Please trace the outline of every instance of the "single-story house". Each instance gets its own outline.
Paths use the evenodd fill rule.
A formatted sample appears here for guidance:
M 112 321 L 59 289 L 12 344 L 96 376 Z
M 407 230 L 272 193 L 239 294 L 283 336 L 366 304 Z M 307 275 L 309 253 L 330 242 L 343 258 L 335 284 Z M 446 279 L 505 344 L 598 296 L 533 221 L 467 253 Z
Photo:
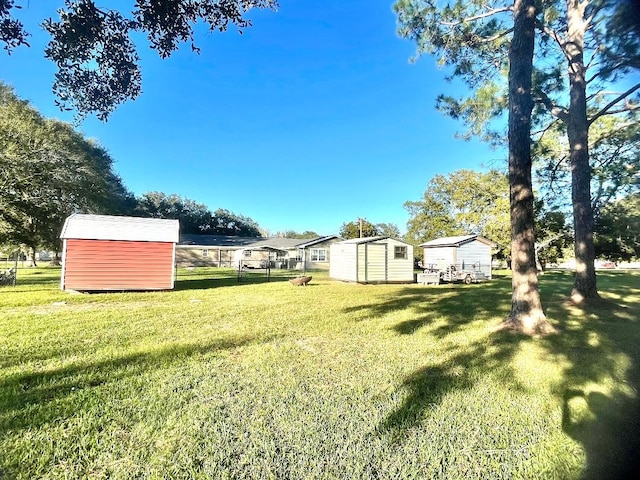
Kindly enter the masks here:
M 238 237 L 192 234 L 194 235 L 182 235 L 176 250 L 176 258 L 178 266 L 206 266 L 229 267 L 235 268 L 239 265 L 245 265 L 250 268 L 264 268 L 267 264 L 272 268 L 297 269 L 302 270 L 329 269 L 329 245 L 341 238 L 335 235 L 317 237 L 313 239 L 295 239 L 280 237 L 265 238 L 261 237 Z
M 443 270 L 449 265 L 455 265 L 458 269 L 469 270 L 477 270 L 483 272 L 486 278 L 491 279 L 491 272 L 492 250 L 497 247 L 496 243 L 486 238 L 479 235 L 465 235 L 461 236 L 441 237 L 424 243 L 419 246 L 423 248 L 424 253 L 422 265 L 424 269 L 437 270 Z
M 186 267 L 204 266 L 227 267 L 233 267 L 237 266 L 236 257 L 236 252 L 257 241 L 263 239 L 260 237 L 245 237 L 218 235 L 188 234 L 181 234 L 176 249 L 176 265 Z
M 153 290 L 172 289 L 174 285 L 175 246 L 179 237 L 179 220 L 170 220 L 119 216 L 75 214 L 66 219 L 60 237 L 63 241 L 61 287 L 64 290 L 101 291 L 128 290 Z
M 332 279 L 362 283 L 411 283 L 415 282 L 413 268 L 413 246 L 403 241 L 382 236 L 357 238 L 334 243 L 330 247 L 330 255 L 331 259 L 329 272 Z

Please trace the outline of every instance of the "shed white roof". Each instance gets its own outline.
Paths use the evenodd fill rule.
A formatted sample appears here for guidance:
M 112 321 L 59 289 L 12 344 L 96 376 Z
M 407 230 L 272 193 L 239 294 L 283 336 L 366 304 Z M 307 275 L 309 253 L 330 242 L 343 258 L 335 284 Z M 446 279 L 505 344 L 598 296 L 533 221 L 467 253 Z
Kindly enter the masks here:
M 442 237 L 424 243 L 419 246 L 424 247 L 457 247 L 475 240 L 477 240 L 483 243 L 492 247 L 496 247 L 497 244 L 486 238 L 479 235 L 465 235 L 461 236 Z
M 148 241 L 177 243 L 179 238 L 179 224 L 178 220 L 117 216 L 82 214 L 73 214 L 67 218 L 63 227 L 60 238 L 65 239 L 116 240 L 125 241 Z

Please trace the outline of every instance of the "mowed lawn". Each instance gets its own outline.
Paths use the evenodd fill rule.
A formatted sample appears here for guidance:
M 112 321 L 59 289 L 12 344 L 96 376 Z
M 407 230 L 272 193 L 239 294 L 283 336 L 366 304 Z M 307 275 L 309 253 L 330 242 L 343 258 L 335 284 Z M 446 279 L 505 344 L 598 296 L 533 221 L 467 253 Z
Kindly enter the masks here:
M 59 291 L 59 268 L 20 269 L 17 287 L 0 287 L 0 479 L 26 478 L 401 479 L 525 479 L 620 478 L 631 471 L 640 425 L 637 391 L 640 384 L 640 273 L 604 272 L 599 274 L 600 301 L 584 310 L 566 304 L 573 277 L 568 273 L 550 273 L 540 277 L 545 311 L 561 334 L 539 339 L 489 331 L 509 313 L 511 280 L 506 276 L 480 285 L 357 285 L 330 281 L 326 274 L 316 273 L 309 287 L 295 287 L 276 275 L 268 282 L 256 272 L 238 283 L 232 271 L 213 269 L 180 270 L 174 292 L 74 294 Z

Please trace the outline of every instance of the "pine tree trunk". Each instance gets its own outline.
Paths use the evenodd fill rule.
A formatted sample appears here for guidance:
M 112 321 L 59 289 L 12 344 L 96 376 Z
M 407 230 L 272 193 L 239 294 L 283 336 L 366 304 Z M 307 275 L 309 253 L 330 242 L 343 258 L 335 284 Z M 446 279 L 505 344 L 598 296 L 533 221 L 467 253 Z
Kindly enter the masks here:
M 590 190 L 591 172 L 589 161 L 588 138 L 589 125 L 587 116 L 586 85 L 584 58 L 584 39 L 587 23 L 584 18 L 585 8 L 588 2 L 577 0 L 567 0 L 567 15 L 568 25 L 566 50 L 569 60 L 570 98 L 567 132 L 570 150 L 570 160 L 572 179 L 572 197 L 575 241 L 576 272 L 571 298 L 578 303 L 585 299 L 598 297 L 595 268 L 595 253 L 593 235 L 594 224 Z
M 510 316 L 503 322 L 502 327 L 519 331 L 530 335 L 550 333 L 554 330 L 546 320 L 540 298 L 537 271 L 535 262 L 534 213 L 533 193 L 531 175 L 532 162 L 530 133 L 533 102 L 531 95 L 532 74 L 533 68 L 535 7 L 534 0 L 514 0 L 514 32 L 509 54 L 510 63 L 509 72 L 509 172 L 511 227 L 512 287 L 512 303 Z

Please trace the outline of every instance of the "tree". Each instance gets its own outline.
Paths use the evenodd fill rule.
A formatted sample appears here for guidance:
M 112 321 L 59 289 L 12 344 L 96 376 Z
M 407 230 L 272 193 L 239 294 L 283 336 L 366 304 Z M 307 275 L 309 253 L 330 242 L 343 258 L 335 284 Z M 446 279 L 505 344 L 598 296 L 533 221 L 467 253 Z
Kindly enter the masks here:
M 508 129 L 511 238 L 512 292 L 511 313 L 503 323 L 506 327 L 529 333 L 548 333 L 553 330 L 546 320 L 539 295 L 538 278 L 535 261 L 534 200 L 532 179 L 531 136 L 531 119 L 533 107 L 532 92 L 532 82 L 536 10 L 534 0 L 515 0 L 513 36 L 509 50 L 509 106 Z
M 561 211 L 556 209 L 545 209 L 543 200 L 537 200 L 534 205 L 535 215 L 535 225 L 536 241 L 535 246 L 536 264 L 539 272 L 544 271 L 548 263 L 553 262 L 557 262 L 563 255 L 564 249 L 571 244 L 572 238 L 572 233 L 567 223 L 565 214 Z
M 589 144 L 588 148 L 590 156 L 591 174 L 591 203 L 594 217 L 597 218 L 600 210 L 612 201 L 635 191 L 640 185 L 640 123 L 630 118 L 618 118 L 614 116 L 602 116 L 590 126 Z M 566 192 L 571 192 L 571 175 L 568 154 L 569 150 L 564 132 L 559 128 L 560 124 L 555 124 L 535 145 L 536 151 L 535 155 L 540 159 L 542 164 L 536 173 L 545 185 L 544 192 L 547 201 L 562 208 L 567 204 Z M 571 198 L 568 198 L 568 205 L 571 205 Z
M 404 207 L 409 213 L 408 229 L 405 239 L 415 245 L 440 237 L 470 234 L 480 234 L 499 244 L 499 256 L 504 257 L 509 255 L 510 234 L 508 206 L 509 205 L 508 180 L 506 176 L 496 170 L 485 172 L 478 172 L 470 170 L 461 170 L 445 175 L 437 175 L 430 180 L 421 201 L 406 201 Z
M 213 212 L 211 222 L 208 227 L 204 232 L 210 234 L 253 237 L 257 237 L 261 235 L 261 230 L 259 224 L 249 217 L 235 214 L 225 209 L 217 209 Z
M 419 53 L 439 53 L 441 64 L 450 65 L 453 69 L 452 75 L 463 79 L 476 94 L 470 99 L 460 102 L 450 97 L 440 96 L 438 104 L 454 117 L 463 118 L 470 127 L 470 134 L 480 134 L 490 119 L 500 115 L 508 97 L 508 114 L 509 186 L 511 238 L 512 290 L 511 313 L 502 326 L 530 334 L 550 332 L 552 327 L 547 323 L 541 304 L 535 263 L 533 193 L 531 174 L 530 132 L 533 106 L 532 85 L 536 11 L 534 0 L 515 0 L 512 5 L 508 2 L 458 1 L 439 10 L 436 1 L 401 0 L 394 6 L 399 15 L 400 35 L 417 40 Z M 507 91 L 499 98 L 501 74 L 505 70 L 508 74 Z M 498 139 L 494 133 L 488 132 L 486 139 Z
M 365 219 L 359 219 L 347 223 L 343 223 L 340 229 L 339 234 L 342 238 L 349 239 L 365 237 L 371 237 L 380 235 L 380 234 L 375 225 Z
M 9 87 L 0 83 L 0 242 L 27 246 L 35 265 L 35 253 L 38 248 L 48 248 L 59 252 L 59 235 L 65 218 L 72 213 L 80 211 L 88 213 L 120 213 L 130 205 L 132 197 L 113 170 L 113 161 L 102 147 L 85 139 L 68 124 L 54 120 L 45 119 L 25 101 L 19 99 Z
M 167 194 L 155 191 L 143 194 L 137 201 L 137 205 L 134 213 L 138 216 L 167 219 L 175 219 L 179 220 L 181 233 L 188 234 L 195 234 L 202 233 L 209 228 L 212 220 L 212 215 L 208 208 L 204 205 L 182 197 L 176 194 Z
M 138 201 L 135 214 L 145 217 L 172 219 L 179 220 L 181 233 L 188 234 L 199 234 L 222 235 L 255 237 L 260 236 L 260 226 L 250 218 L 235 214 L 225 209 L 218 209 L 212 212 L 204 205 L 176 194 L 167 194 L 160 192 L 146 192 Z
M 535 20 L 537 32 L 532 86 L 534 104 L 533 113 L 534 136 L 536 140 L 559 122 L 567 138 L 568 158 L 572 175 L 572 197 L 577 268 L 572 296 L 576 301 L 597 296 L 592 236 L 593 216 L 590 205 L 589 127 L 601 117 L 639 111 L 637 93 L 640 85 L 634 77 L 640 65 L 640 36 L 638 26 L 628 19 L 632 10 L 631 2 L 610 0 L 551 0 L 536 3 L 541 9 Z M 447 96 L 439 96 L 438 107 L 454 117 L 463 119 L 469 128 L 468 135 L 479 135 L 498 144 L 504 136 L 490 127 L 493 119 L 503 120 L 502 113 L 508 94 L 501 73 L 509 71 L 504 60 L 513 26 L 504 20 L 504 13 L 513 9 L 508 0 L 456 2 L 439 10 L 435 1 L 401 0 L 396 5 L 399 15 L 401 34 L 418 42 L 419 53 L 441 52 L 441 64 L 453 66 L 453 76 L 462 77 L 473 90 L 472 97 L 460 100 Z M 561 67 L 568 63 L 566 74 Z
M 541 81 L 538 90 L 541 108 L 547 116 L 562 123 L 567 135 L 572 183 L 572 197 L 574 228 L 574 248 L 576 260 L 576 275 L 571 298 L 576 302 L 598 297 L 595 268 L 595 252 L 593 238 L 594 215 L 591 194 L 590 134 L 589 129 L 594 122 L 606 115 L 616 115 L 639 110 L 638 98 L 630 100 L 640 86 L 636 79 L 632 86 L 624 91 L 617 91 L 616 84 L 626 77 L 630 78 L 640 67 L 640 39 L 635 28 L 620 21 L 621 17 L 628 14 L 630 3 L 610 0 L 566 0 L 566 16 L 548 15 L 540 26 L 542 36 L 550 41 L 568 63 L 568 105 L 563 105 L 558 96 L 553 97 L 549 93 L 555 90 L 549 87 L 558 81 L 555 75 L 549 75 Z M 553 5 L 550 11 L 554 13 Z
M 615 261 L 629 261 L 633 259 L 640 259 L 640 192 L 635 192 L 612 203 L 603 208 L 596 220 L 595 229 L 595 247 L 597 255 Z
M 252 23 L 245 15 L 253 8 L 277 8 L 277 0 L 137 0 L 129 14 L 119 10 L 98 7 L 93 0 L 65 0 L 65 7 L 58 9 L 59 20 L 46 19 L 42 24 L 52 38 L 45 50 L 45 56 L 56 64 L 58 70 L 53 89 L 58 98 L 58 105 L 63 109 L 75 109 L 81 117 L 94 112 L 103 121 L 120 104 L 128 100 L 137 98 L 141 92 L 141 75 L 137 50 L 132 36 L 142 33 L 146 35 L 151 47 L 163 58 L 169 57 L 182 43 L 189 42 L 193 51 L 200 52 L 195 43 L 193 26 L 201 21 L 212 31 L 225 31 L 233 24 L 240 33 Z M 0 40 L 8 53 L 22 45 L 29 46 L 27 40 L 29 35 L 24 26 L 14 15 L 21 8 L 20 1 L 5 0 L 0 3 Z
M 321 236 L 314 231 L 305 231 L 301 233 L 293 230 L 288 230 L 282 233 L 279 233 L 275 236 L 281 236 L 285 238 L 298 239 L 311 239 L 316 238 Z
M 396 224 L 392 223 L 379 223 L 375 225 L 376 230 L 379 234 L 383 236 L 392 238 L 399 239 L 401 236 L 399 228 Z

